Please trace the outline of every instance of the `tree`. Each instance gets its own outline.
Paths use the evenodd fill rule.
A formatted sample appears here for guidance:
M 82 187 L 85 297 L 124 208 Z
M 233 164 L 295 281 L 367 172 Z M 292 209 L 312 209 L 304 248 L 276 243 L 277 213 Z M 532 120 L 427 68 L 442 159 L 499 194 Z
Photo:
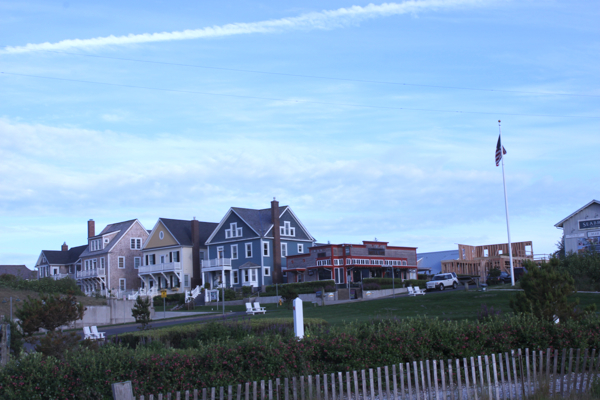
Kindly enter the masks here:
M 560 259 L 564 259 L 566 255 L 565 248 L 565 241 L 564 232 L 560 240 L 556 242 L 557 251 L 552 254 L 553 256 L 558 258 Z
M 571 302 L 567 298 L 575 292 L 574 280 L 572 276 L 558 270 L 559 260 L 556 258 L 552 258 L 549 263 L 544 263 L 539 267 L 532 265 L 528 265 L 528 272 L 521 278 L 520 282 L 523 292 L 518 292 L 514 298 L 510 300 L 510 306 L 515 313 L 531 313 L 541 319 L 549 321 L 564 321 L 570 318 L 574 318 L 579 317 L 588 312 L 595 310 L 595 306 L 586 308 L 583 312 L 579 311 L 577 307 L 579 300 Z
M 151 322 L 150 313 L 150 301 L 149 297 L 144 297 L 138 296 L 134 305 L 132 309 L 132 315 L 135 319 L 137 323 L 141 324 L 140 330 L 145 330 L 150 329 L 149 323 Z
M 279 289 L 279 294 L 282 298 L 283 302 L 286 304 L 287 308 L 291 308 L 293 300 L 298 297 L 298 291 L 294 288 L 289 285 L 282 285 Z
M 501 274 L 501 270 L 497 267 L 493 267 L 489 272 L 490 277 L 495 278 L 495 277 L 499 277 Z
M 39 352 L 47 356 L 54 356 L 61 359 L 66 350 L 71 350 L 76 346 L 80 339 L 76 332 L 72 332 L 68 334 L 56 330 L 61 326 L 67 325 L 72 322 L 82 318 L 85 310 L 84 306 L 76 301 L 75 295 L 71 294 L 65 295 L 56 294 L 52 295 L 41 295 L 39 299 L 29 297 L 23 302 L 23 306 L 17 310 L 16 315 L 20 320 L 19 324 L 23 332 L 30 342 L 34 344 L 37 340 L 32 336 L 42 328 L 48 331 L 39 341 L 35 348 Z

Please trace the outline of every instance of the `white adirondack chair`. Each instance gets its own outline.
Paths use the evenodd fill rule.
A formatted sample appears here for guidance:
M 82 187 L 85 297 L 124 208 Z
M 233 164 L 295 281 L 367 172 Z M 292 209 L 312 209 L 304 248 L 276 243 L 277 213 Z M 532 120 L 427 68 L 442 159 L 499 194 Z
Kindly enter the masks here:
M 84 335 L 84 340 L 88 339 L 90 340 L 94 340 L 96 339 L 94 335 L 91 333 L 90 328 L 90 327 L 85 326 L 83 327 Z
M 256 313 L 261 313 L 265 314 L 266 312 L 266 308 L 262 307 L 261 307 L 259 302 L 254 302 L 253 312 L 254 311 Z
M 408 286 L 407 289 L 408 291 L 408 295 L 411 296 L 416 296 L 416 294 L 412 286 Z
M 245 303 L 246 307 L 246 313 L 249 314 L 254 315 L 255 313 L 254 309 L 253 308 L 251 303 Z
M 425 295 L 426 292 L 419 287 L 415 287 L 417 288 L 414 288 L 415 294 L 416 295 Z
M 97 339 L 105 339 L 105 332 L 98 332 L 97 326 L 91 326 L 91 332 L 96 338 Z

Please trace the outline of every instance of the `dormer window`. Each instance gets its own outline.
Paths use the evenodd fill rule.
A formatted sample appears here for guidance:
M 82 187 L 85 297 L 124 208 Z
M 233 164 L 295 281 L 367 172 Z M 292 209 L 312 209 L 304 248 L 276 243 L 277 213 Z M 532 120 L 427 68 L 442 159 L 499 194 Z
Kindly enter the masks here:
M 102 249 L 103 248 L 101 239 L 95 239 L 90 241 L 90 251 L 97 251 Z
M 291 227 L 291 223 L 289 221 L 285 221 L 283 226 L 280 226 L 280 235 L 283 236 L 289 236 L 294 237 L 295 235 L 295 228 L 293 227 Z
M 242 227 L 237 227 L 237 223 L 230 223 L 230 229 L 226 229 L 225 231 L 225 235 L 226 239 L 240 237 L 242 237 Z

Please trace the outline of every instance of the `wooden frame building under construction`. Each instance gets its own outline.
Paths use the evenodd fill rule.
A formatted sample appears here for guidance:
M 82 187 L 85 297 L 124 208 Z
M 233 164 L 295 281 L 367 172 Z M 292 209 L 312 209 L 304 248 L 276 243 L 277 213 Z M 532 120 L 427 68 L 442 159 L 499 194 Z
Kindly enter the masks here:
M 441 269 L 442 273 L 454 272 L 458 275 L 463 275 L 480 276 L 481 280 L 485 280 L 490 270 L 494 268 L 498 268 L 502 271 L 506 272 L 510 274 L 510 264 L 508 243 L 476 246 L 465 245 L 459 244 L 459 258 L 456 260 L 445 260 L 441 261 Z M 514 268 L 521 267 L 524 260 L 534 260 L 532 242 L 530 241 L 511 243 L 513 258 L 513 264 Z

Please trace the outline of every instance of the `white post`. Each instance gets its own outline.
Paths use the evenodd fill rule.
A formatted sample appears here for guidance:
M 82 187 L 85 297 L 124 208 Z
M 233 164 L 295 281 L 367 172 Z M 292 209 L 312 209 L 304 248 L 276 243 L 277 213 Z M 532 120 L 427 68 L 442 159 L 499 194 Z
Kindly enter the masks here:
M 510 263 L 511 279 L 511 286 L 515 286 L 515 281 L 513 263 L 512 248 L 510 234 L 509 216 L 507 198 L 505 178 L 504 167 L 504 159 L 502 139 L 501 132 L 500 120 L 498 120 L 499 125 L 500 145 L 501 146 L 500 150 L 502 165 L 503 182 L 504 190 L 505 207 L 507 227 L 508 240 L 509 254 Z
M 295 335 L 298 339 L 302 339 L 304 336 L 304 330 L 303 307 L 303 301 L 299 298 L 293 299 L 293 309 L 294 331 Z

